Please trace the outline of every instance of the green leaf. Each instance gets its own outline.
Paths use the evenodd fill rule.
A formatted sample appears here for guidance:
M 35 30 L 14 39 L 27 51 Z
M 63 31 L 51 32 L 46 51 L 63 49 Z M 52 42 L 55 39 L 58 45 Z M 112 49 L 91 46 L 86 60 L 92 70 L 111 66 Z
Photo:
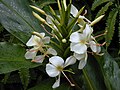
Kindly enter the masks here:
M 92 57 L 94 56 L 89 56 L 87 63 L 87 64 L 83 70 L 82 69 L 84 77 L 85 80 L 84 80 L 86 84 L 87 89 L 92 90 L 106 90 L 106 87 L 105 87 L 102 75 L 100 68 L 98 64 L 95 59 L 95 58 Z
M 40 84 L 36 85 L 36 86 L 29 89 L 27 90 L 72 90 L 70 86 L 71 85 L 65 84 L 67 83 L 63 83 L 57 88 L 53 89 L 52 86 L 53 85 L 55 81 L 54 81 L 50 79 L 46 79 L 48 80 L 41 81 Z
M 90 9 L 95 10 L 96 8 L 97 7 L 102 4 L 111 0 L 95 0 L 92 5 L 92 8 Z
M 26 90 L 29 83 L 29 77 L 30 77 L 29 73 L 29 69 L 23 68 L 24 69 L 20 69 L 19 72 L 20 78 L 22 83 L 24 87 L 24 90 Z
M 96 18 L 103 14 L 105 14 L 105 13 L 108 9 L 113 3 L 112 2 L 108 2 L 107 4 L 100 9 L 96 16 Z
M 105 84 L 108 90 L 119 90 L 120 88 L 120 84 L 119 86 L 120 82 L 120 69 L 118 65 L 114 59 L 105 51 L 103 51 L 104 53 L 104 55 L 100 57 L 101 56 L 95 56 L 100 66 L 104 79 Z
M 40 26 L 37 19 L 36 20 L 32 14 L 31 8 L 29 6 L 28 0 L 0 0 L 0 21 L 2 25 L 3 25 L 6 30 L 16 37 L 24 43 L 26 43 L 27 42 L 29 37 L 30 37 L 32 32 L 35 31 L 41 32 L 43 30 Z
M 114 32 L 116 20 L 117 15 L 118 11 L 115 9 L 111 11 L 110 10 L 109 17 L 108 15 L 106 26 L 108 26 L 104 29 L 108 32 L 107 33 L 105 36 L 105 39 L 107 43 L 106 42 L 106 47 L 108 47 L 110 45 Z
M 0 53 L 1 51 L 0 56 L 0 74 L 7 73 L 17 70 L 24 68 L 33 68 L 38 66 L 42 64 L 31 63 L 30 60 L 26 60 L 24 57 L 25 52 L 26 52 L 25 48 L 22 47 L 22 46 L 14 44 L 2 42 L 0 44 Z
M 42 8 L 47 5 L 56 3 L 56 1 L 54 0 L 40 0 L 36 3 L 38 4 L 40 8 Z

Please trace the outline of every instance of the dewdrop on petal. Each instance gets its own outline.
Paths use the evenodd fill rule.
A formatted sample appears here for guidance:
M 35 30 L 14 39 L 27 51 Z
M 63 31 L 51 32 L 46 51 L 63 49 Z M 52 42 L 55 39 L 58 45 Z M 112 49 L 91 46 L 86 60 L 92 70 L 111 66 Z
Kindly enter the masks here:
M 100 16 L 93 21 L 91 22 L 90 26 L 92 26 L 101 20 L 105 15 L 102 15 Z

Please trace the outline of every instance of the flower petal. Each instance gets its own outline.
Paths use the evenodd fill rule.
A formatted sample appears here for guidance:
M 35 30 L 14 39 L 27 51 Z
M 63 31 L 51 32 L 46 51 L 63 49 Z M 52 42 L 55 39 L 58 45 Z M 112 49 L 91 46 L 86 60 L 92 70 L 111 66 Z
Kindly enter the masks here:
M 77 32 L 75 32 L 71 34 L 70 37 L 70 41 L 76 43 L 80 41 L 80 37 L 78 36 L 81 35 Z
M 53 85 L 52 88 L 56 88 L 60 86 L 60 74 L 58 78 L 56 81 Z
M 51 77 L 55 77 L 59 75 L 60 74 L 60 70 L 59 72 L 56 67 L 54 65 L 50 64 L 46 64 L 46 70 L 47 74 Z
M 36 57 L 37 51 L 33 48 L 29 50 L 25 53 L 25 58 L 28 59 L 34 59 L 35 55 Z
M 75 63 L 76 62 L 76 58 L 73 56 L 71 56 L 66 59 L 64 67 L 66 67 Z
M 44 55 L 38 55 L 38 57 L 37 55 L 33 61 L 32 59 L 32 62 L 41 63 L 42 63 L 45 58 Z
M 43 38 L 45 35 L 44 31 L 43 33 L 40 33 L 41 37 Z
M 80 54 L 74 53 L 74 57 L 78 60 L 82 60 L 85 56 L 85 52 L 84 54 Z
M 57 53 L 55 49 L 51 48 L 50 47 L 47 51 L 48 54 L 57 55 Z
M 59 66 L 63 67 L 64 63 L 64 61 L 61 57 L 57 56 L 52 56 L 54 57 L 49 58 L 49 62 L 52 64 L 57 67 Z
M 79 43 L 75 44 L 76 43 L 71 43 L 70 46 L 71 51 L 74 51 L 75 53 L 82 54 L 86 52 L 87 48 L 88 47 L 84 44 Z
M 46 44 L 50 42 L 50 38 L 51 37 L 47 36 L 42 39 L 42 40 L 44 44 Z
M 72 4 L 71 6 L 71 10 L 70 12 L 75 18 L 78 12 L 77 8 Z
M 84 30 L 83 31 L 83 32 L 85 36 L 85 37 L 90 38 L 91 34 L 92 34 L 93 30 L 87 23 L 86 26 Z
M 87 62 L 88 61 L 82 60 L 80 60 L 79 64 L 78 69 L 83 69 Z
M 36 40 L 35 42 L 35 38 L 40 38 L 34 35 L 33 34 L 26 44 L 28 46 L 33 46 L 37 45 Z
M 83 69 L 87 62 L 87 57 L 88 57 L 87 53 L 85 53 L 85 57 L 84 58 L 80 60 L 78 67 L 78 69 Z
M 93 52 L 97 52 L 97 47 L 95 42 L 94 41 L 90 41 L 90 43 L 89 41 L 90 47 Z

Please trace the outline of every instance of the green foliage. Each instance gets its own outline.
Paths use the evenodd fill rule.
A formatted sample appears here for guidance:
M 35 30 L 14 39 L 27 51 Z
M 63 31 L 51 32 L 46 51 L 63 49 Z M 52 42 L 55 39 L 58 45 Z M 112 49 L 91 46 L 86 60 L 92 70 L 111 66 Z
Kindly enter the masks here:
M 106 28 L 105 29 L 107 33 L 106 32 L 105 40 L 107 43 L 106 44 L 106 48 L 108 48 L 109 44 L 110 46 L 111 41 L 113 38 L 115 27 L 115 26 L 117 22 L 117 20 L 116 20 L 120 6 L 118 2 L 113 0 L 98 0 L 94 1 L 94 3 L 92 5 L 92 10 L 95 10 L 98 6 L 99 8 L 101 4 L 106 3 L 106 4 L 102 6 L 102 7 L 98 12 L 96 16 L 96 18 L 103 14 L 105 14 L 107 18 L 106 21 Z M 112 6 L 112 10 L 111 8 Z M 116 29 L 118 29 L 117 27 Z M 111 12 L 108 12 L 109 11 Z
M 90 9 L 95 10 L 96 8 L 96 7 L 100 6 L 100 5 L 109 1 L 111 0 L 94 0 L 93 5 L 92 3 L 92 8 Z
M 108 90 L 119 90 L 120 86 L 119 84 L 120 82 L 120 69 L 118 65 L 114 59 L 105 51 L 104 52 L 103 50 L 104 54 L 102 57 L 96 56 L 95 56 L 100 66 L 104 79 L 105 84 Z
M 32 14 L 32 10 L 30 9 L 29 4 L 27 0 L 1 0 L 0 3 L 1 3 L 0 6 L 0 19 L 1 23 L 8 32 L 9 32 L 16 37 L 21 41 L 24 43 L 26 43 L 26 42 L 29 38 L 30 37 L 32 32 L 34 31 L 38 31 L 39 32 L 43 30 L 40 26 L 37 20 L 36 20 Z
M 118 11 L 115 9 L 110 12 L 108 17 L 107 20 L 106 26 L 107 26 L 105 30 L 107 31 L 107 33 L 105 37 L 107 44 L 106 42 L 106 47 L 108 47 L 109 46 L 113 36 L 115 28 L 116 19 Z
M 55 89 L 52 88 L 52 83 L 54 83 L 54 81 L 49 79 L 46 80 L 42 81 L 41 80 L 40 84 L 36 85 L 36 86 L 29 89 L 27 90 L 72 90 L 72 89 L 69 85 L 65 83 L 61 85 L 59 85 L 61 86 Z
M 84 90 L 119 90 L 120 88 L 120 69 L 118 65 L 114 59 L 106 52 L 108 51 L 103 51 L 104 55 L 101 57 L 98 56 L 92 57 L 89 55 L 88 63 L 87 64 L 83 70 L 79 70 L 74 74 L 72 75 L 71 79 L 77 85 L 74 87 L 72 87 L 62 79 L 60 87 L 53 90 L 79 90 L 81 88 Z M 16 82 L 20 76 L 20 78 L 24 88 L 25 89 L 30 88 L 27 90 L 52 90 L 52 86 L 55 81 L 51 80 L 53 79 L 48 79 L 47 75 L 46 75 L 42 78 L 45 80 L 41 80 L 36 83 L 40 84 L 33 84 L 31 88 L 27 87 L 30 82 L 30 78 L 34 77 L 36 81 L 39 78 L 36 76 L 40 74 L 36 74 L 35 69 L 33 76 L 30 75 L 30 71 L 29 68 L 34 68 L 39 66 L 42 64 L 31 63 L 30 60 L 26 60 L 24 57 L 25 51 L 26 53 L 25 46 L 22 44 L 13 44 L 14 40 L 14 38 L 10 43 L 4 42 L 0 42 L 0 74 L 4 74 L 5 75 L 2 81 L 5 85 L 11 73 L 12 72 L 18 70 L 19 72 L 19 77 L 17 77 Z M 39 32 L 43 31 L 39 24 L 40 24 L 33 16 L 31 12 L 33 11 L 30 9 L 28 0 L 0 0 L 0 21 L 3 26 L 1 26 L 0 33 L 3 29 L 3 27 L 12 35 L 17 38 L 25 44 L 28 39 L 33 31 L 37 31 Z M 116 18 L 118 14 L 118 10 L 120 9 L 116 9 L 114 2 L 110 0 L 95 0 L 92 6 L 92 10 L 94 10 L 101 5 L 105 3 L 106 3 L 104 7 L 104 4 L 97 14 L 96 18 L 97 17 L 101 15 L 106 13 L 109 9 L 111 10 L 106 21 L 106 26 L 105 30 L 109 31 L 108 32 L 106 36 L 107 46 L 108 47 L 113 36 L 116 22 Z M 33 4 L 35 4 L 39 5 L 40 9 L 47 5 L 53 3 L 55 3 L 55 0 L 38 0 L 38 2 Z M 70 13 L 66 13 L 70 11 L 70 5 L 68 9 L 64 14 L 63 20 L 67 18 L 68 19 L 67 15 L 69 16 Z M 63 24 L 63 26 L 59 26 L 62 31 L 67 28 L 64 25 L 67 25 L 68 21 L 63 22 L 61 21 Z M 77 19 L 75 18 L 72 22 L 68 24 L 69 26 L 67 29 L 72 29 L 73 22 L 74 23 L 75 23 Z M 42 67 L 42 69 L 37 68 L 37 73 L 41 73 L 46 69 Z M 66 50 L 65 55 L 66 57 L 67 49 L 69 50 L 69 46 Z M 71 67 L 75 70 L 76 70 L 77 67 Z M 65 46 L 64 48 L 60 47 L 63 51 L 64 51 Z M 120 23 L 119 25 L 119 33 L 120 31 Z M 111 9 L 112 5 L 114 7 Z M 79 89 L 76 87 L 80 87 Z M 84 76 L 83 77 L 83 78 L 80 77 Z M 60 11 L 63 12 L 65 11 Z
M 43 6 L 47 6 L 47 5 L 56 3 L 56 1 L 54 0 L 39 0 L 36 2 L 34 3 L 36 4 L 41 8 L 45 7 Z
M 24 68 L 19 70 L 19 74 L 21 79 L 21 81 L 24 87 L 24 90 L 26 90 L 29 83 L 29 79 L 30 77 L 29 73 L 29 69 Z
M 86 84 L 87 89 L 94 90 L 106 90 L 106 86 L 104 84 L 103 77 L 101 75 L 101 71 L 99 65 L 96 61 L 94 57 L 92 56 L 91 55 L 89 60 L 88 58 L 88 63 L 82 71 L 83 71 L 84 77 Z
M 113 3 L 112 2 L 108 2 L 105 6 L 100 9 L 96 16 L 96 18 L 100 16 L 101 15 L 105 14 L 105 13 L 108 9 Z
M 31 63 L 28 59 L 27 61 L 24 57 L 25 52 L 25 48 L 22 47 L 22 46 L 14 44 L 1 42 L 0 45 L 0 52 L 1 50 L 0 57 L 0 74 L 11 72 L 17 70 L 19 70 L 23 68 L 31 68 L 39 66 L 41 64 Z

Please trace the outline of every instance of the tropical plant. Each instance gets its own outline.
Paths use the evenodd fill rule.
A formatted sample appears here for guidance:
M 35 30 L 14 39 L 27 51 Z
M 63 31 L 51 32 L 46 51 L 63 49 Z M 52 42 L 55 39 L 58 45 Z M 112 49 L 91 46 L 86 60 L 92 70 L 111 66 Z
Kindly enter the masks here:
M 0 81 L 1 79 L 0 88 L 2 90 L 11 90 L 15 89 L 22 90 L 54 90 L 53 87 L 56 90 L 119 90 L 120 86 L 120 69 L 118 64 L 104 48 L 102 44 L 98 44 L 96 38 L 102 35 L 105 36 L 107 43 L 107 48 L 109 44 L 108 42 L 113 39 L 112 38 L 117 15 L 120 7 L 114 7 L 119 3 L 114 4 L 114 1 L 106 0 L 95 0 L 92 7 L 93 10 L 103 3 L 108 3 L 100 11 L 97 15 L 95 20 L 91 21 L 85 17 L 84 8 L 83 6 L 79 11 L 72 3 L 72 0 L 68 1 L 66 5 L 66 0 L 57 0 L 57 2 L 54 0 L 0 0 L 0 22 L 2 25 L 0 29 Z M 108 35 L 102 34 L 95 36 L 94 32 L 93 27 L 97 22 L 106 18 L 105 12 L 107 9 L 110 13 L 107 20 L 107 25 L 106 29 Z M 5 40 L 2 36 L 6 36 L 7 32 L 7 37 Z M 52 77 L 56 77 L 56 82 Z M 58 7 L 54 7 L 57 3 Z M 111 6 L 110 10 L 107 8 Z M 99 28 L 103 29 L 100 25 Z M 30 58 L 32 60 L 26 60 Z M 110 11 L 112 9 L 113 7 L 113 11 Z M 110 16 L 113 15 L 113 17 Z M 107 30 L 110 29 L 110 31 Z

